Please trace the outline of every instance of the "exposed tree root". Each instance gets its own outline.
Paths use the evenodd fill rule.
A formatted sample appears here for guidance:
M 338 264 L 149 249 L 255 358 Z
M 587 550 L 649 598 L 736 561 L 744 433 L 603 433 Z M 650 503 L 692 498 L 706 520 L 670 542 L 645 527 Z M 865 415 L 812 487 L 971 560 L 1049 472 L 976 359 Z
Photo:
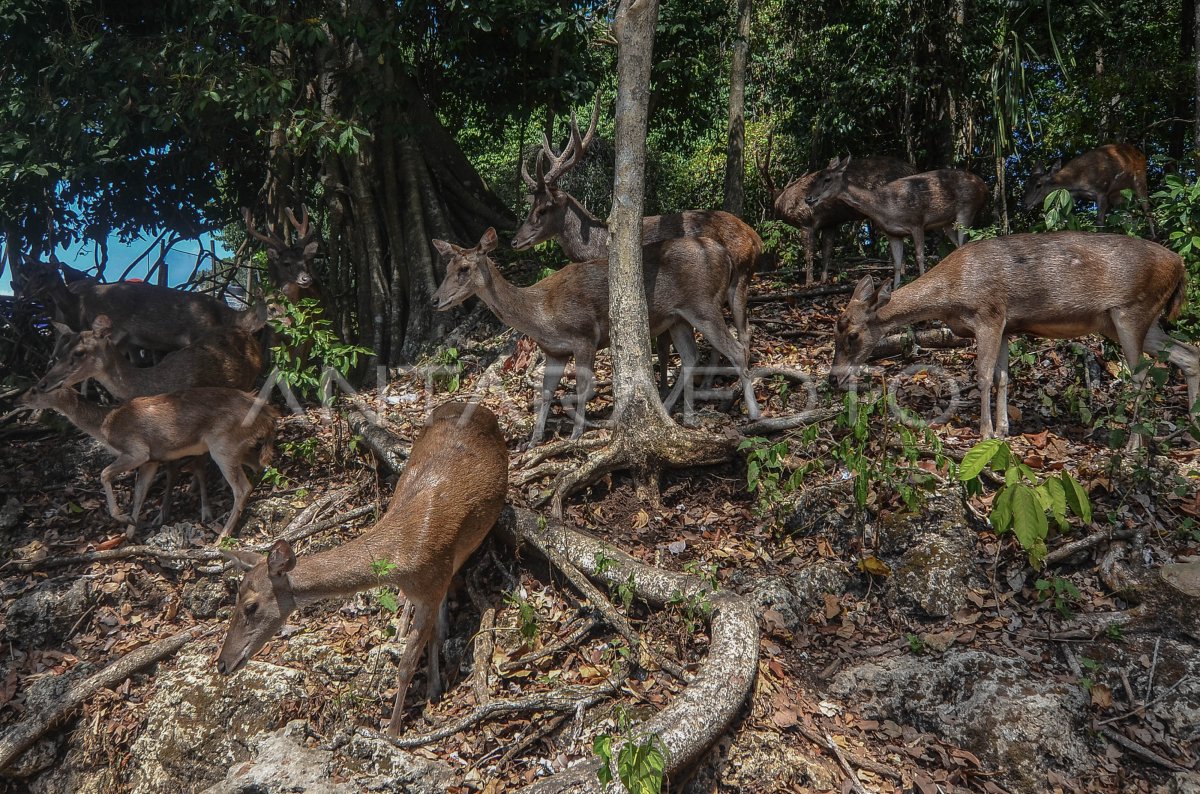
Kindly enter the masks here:
M 607 446 L 589 456 L 579 467 L 560 476 L 552 487 L 551 510 L 556 519 L 562 517 L 566 498 L 609 473 L 630 468 L 638 480 L 639 487 L 652 501 L 657 493 L 657 481 L 663 469 L 713 465 L 727 461 L 734 455 L 739 439 L 736 435 L 715 436 L 709 433 L 684 430 L 673 424 L 641 426 L 636 422 L 621 424 L 621 431 L 614 433 Z
M 911 353 L 917 348 L 953 348 L 966 347 L 974 344 L 974 339 L 958 336 L 946 328 L 934 328 L 891 335 L 880 340 L 873 349 L 870 358 L 877 359 Z
M 790 430 L 829 420 L 841 413 L 840 409 L 813 409 L 790 415 L 766 418 L 744 425 L 740 429 L 744 435 L 755 435 L 779 432 Z
M 185 630 L 165 639 L 136 648 L 98 672 L 73 685 L 53 708 L 29 715 L 0 738 L 0 769 L 6 768 L 51 728 L 102 688 L 113 688 L 140 669 L 173 654 L 202 633 L 199 628 Z

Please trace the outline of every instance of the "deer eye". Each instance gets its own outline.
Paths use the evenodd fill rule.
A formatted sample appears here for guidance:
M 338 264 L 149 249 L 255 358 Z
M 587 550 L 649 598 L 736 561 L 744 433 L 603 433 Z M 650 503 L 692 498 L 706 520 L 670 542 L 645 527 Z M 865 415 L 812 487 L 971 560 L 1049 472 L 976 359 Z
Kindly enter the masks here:
M 84 354 L 83 351 L 77 349 L 77 350 L 72 351 L 72 357 L 76 359 L 82 358 Z
M 258 607 L 257 602 L 250 602 L 245 605 L 244 610 L 247 617 L 253 617 L 257 613 Z

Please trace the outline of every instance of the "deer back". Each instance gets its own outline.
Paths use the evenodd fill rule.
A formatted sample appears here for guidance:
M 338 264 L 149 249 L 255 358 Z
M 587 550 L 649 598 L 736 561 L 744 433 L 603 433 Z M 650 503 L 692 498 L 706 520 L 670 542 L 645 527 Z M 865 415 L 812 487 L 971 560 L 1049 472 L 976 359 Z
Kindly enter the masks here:
M 235 324 L 241 314 L 210 295 L 140 282 L 121 282 L 102 284 L 90 280 L 73 283 L 68 289 L 80 299 L 82 328 L 90 327 L 99 315 L 106 315 L 112 320 L 114 341 L 121 344 L 162 351 L 176 350 L 189 344 L 210 330 Z
M 732 260 L 735 273 L 753 273 L 763 249 L 762 239 L 755 230 L 735 215 L 722 211 L 687 210 L 682 212 L 645 218 L 643 224 L 643 244 L 650 244 L 683 237 L 705 237 L 717 242 L 725 248 Z M 657 252 L 649 252 L 644 256 L 651 258 L 657 257 Z
M 831 173 L 836 166 L 832 165 L 827 168 L 805 174 L 792 181 L 775 199 L 776 216 L 797 227 L 811 226 L 817 229 L 866 218 L 861 212 L 849 206 L 836 197 L 811 205 L 807 201 L 808 195 L 813 195 L 831 180 Z M 909 163 L 890 157 L 863 157 L 851 159 L 846 169 L 846 178 L 849 184 L 872 190 L 897 179 L 916 174 L 918 170 Z
M 273 407 L 258 402 L 253 394 L 227 388 L 201 387 L 177 392 L 135 398 L 119 405 L 109 413 L 102 426 L 105 443 L 119 451 L 135 447 L 145 450 L 151 460 L 166 461 L 205 453 L 214 445 L 242 447 L 247 453 L 269 443 L 274 434 L 274 423 L 279 414 Z
M 876 189 L 873 194 L 875 205 L 866 211 L 869 217 L 888 231 L 904 232 L 919 225 L 927 229 L 950 225 L 964 212 L 975 218 L 988 199 L 988 189 L 983 180 L 969 172 L 953 169 L 940 169 L 894 180 Z
M 1147 159 L 1142 152 L 1130 144 L 1122 143 L 1102 146 L 1074 158 L 1061 167 L 1052 167 L 1048 172 L 1039 166 L 1028 181 L 1023 202 L 1026 209 L 1038 208 L 1050 193 L 1057 189 L 1066 189 L 1075 197 L 1094 200 L 1104 195 L 1115 202 L 1122 190 L 1131 189 L 1141 194 L 1145 194 Z

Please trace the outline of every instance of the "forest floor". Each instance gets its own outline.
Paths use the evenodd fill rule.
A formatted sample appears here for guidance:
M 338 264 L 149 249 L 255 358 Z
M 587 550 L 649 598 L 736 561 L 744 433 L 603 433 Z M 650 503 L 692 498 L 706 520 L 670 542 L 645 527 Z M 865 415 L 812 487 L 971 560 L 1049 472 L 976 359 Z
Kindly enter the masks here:
M 948 415 L 927 430 L 911 430 L 867 397 L 860 429 L 823 381 L 832 357 L 832 326 L 849 292 L 808 297 L 767 273 L 754 288 L 754 365 L 807 373 L 809 380 L 774 375 L 758 382 L 758 396 L 767 417 L 827 406 L 834 418 L 756 441 L 726 465 L 666 474 L 659 506 L 640 501 L 628 476 L 619 473 L 569 500 L 564 521 L 655 565 L 712 577 L 718 586 L 749 593 L 761 606 L 758 682 L 741 718 L 676 791 L 1122 791 L 1189 790 L 1172 777 L 1196 766 L 1200 732 L 1183 717 L 1200 714 L 1195 642 L 1166 627 L 1106 631 L 1087 617 L 1121 612 L 1130 606 L 1112 586 L 1113 546 L 1127 541 L 1132 562 L 1160 564 L 1200 554 L 1200 452 L 1183 431 L 1185 392 L 1176 373 L 1143 406 L 1165 440 L 1148 459 L 1109 447 L 1109 430 L 1127 412 L 1131 393 L 1113 355 L 1097 341 L 1020 340 L 1012 358 L 1012 449 L 1039 478 L 1069 471 L 1089 493 L 1094 522 L 1049 534 L 1049 551 L 1097 532 L 1119 535 L 1036 571 L 1011 532 L 998 536 L 986 522 L 999 481 L 966 499 L 946 465 L 979 441 L 971 348 L 923 351 L 878 362 L 896 402 L 919 416 Z M 31 716 L 30 692 L 51 676 L 103 666 L 120 654 L 190 626 L 210 628 L 201 650 L 214 654 L 236 592 L 237 575 L 211 563 L 174 563 L 146 555 L 52 568 L 54 557 L 125 547 L 131 542 L 108 518 L 98 475 L 109 455 L 75 432 L 9 421 L 0 428 L 0 476 L 5 654 L 0 666 L 0 732 Z M 408 695 L 408 727 L 418 733 L 447 723 L 479 706 L 471 672 L 482 611 L 494 610 L 493 697 L 508 697 L 604 683 L 629 650 L 555 571 L 490 540 L 477 555 L 452 603 L 447 695 L 422 713 L 424 665 Z M 452 792 L 512 790 L 585 753 L 598 733 L 616 734 L 676 697 L 686 683 L 666 668 L 692 669 L 708 648 L 703 610 L 695 604 L 654 612 L 615 588 L 610 594 L 664 664 L 639 666 L 586 720 L 549 710 L 490 718 L 414 751 L 453 769 Z M 538 356 L 488 315 L 434 359 L 439 371 L 410 372 L 356 398 L 382 410 L 386 428 L 412 439 L 430 405 L 452 397 L 478 399 L 497 413 L 516 460 L 531 428 Z M 339 414 L 312 410 L 283 420 L 274 471 L 255 491 L 238 539 L 245 548 L 266 543 L 303 509 L 337 490 L 345 497 L 324 516 L 387 503 L 395 479 L 380 473 Z M 92 697 L 57 735 L 47 763 L 19 765 L 11 790 L 38 789 L 38 775 L 67 758 L 81 773 L 107 768 L 104 787 L 136 789 L 131 748 L 145 729 L 147 704 L 170 659 Z M 940 607 L 905 599 L 888 531 L 924 532 L 922 521 L 948 503 L 970 530 L 960 602 Z M 298 632 L 351 658 L 392 641 L 388 598 L 365 592 L 339 605 L 314 606 L 256 655 L 256 661 L 289 665 L 288 646 Z M 392 690 L 361 691 L 305 668 L 306 696 L 280 704 L 279 723 L 304 717 L 316 742 L 348 727 L 376 728 L 389 712 Z M 1059 748 L 1051 734 L 1010 749 L 995 746 L 1004 729 L 956 722 L 997 716 L 1012 701 L 1049 692 L 1065 704 L 1076 743 Z M 66 592 L 82 579 L 88 588 L 74 620 L 15 633 L 13 605 L 37 591 Z M 968 699 L 975 675 L 987 676 L 971 659 L 1014 668 L 999 690 L 1003 704 Z M 913 666 L 896 699 L 918 701 L 931 689 L 943 701 L 914 716 L 883 692 L 877 679 Z M 328 547 L 370 525 L 374 510 L 301 541 L 298 552 Z M 717 433 L 745 424 L 739 403 L 727 410 L 702 402 L 697 422 Z M 511 503 L 537 507 L 550 480 L 538 479 L 510 488 Z M 602 354 L 599 392 L 588 415 L 602 420 L 612 403 Z M 195 550 L 209 547 L 215 535 L 176 524 Z M 796 584 L 817 569 L 836 572 L 826 590 Z M 195 496 L 176 499 L 175 516 L 195 516 Z M 215 476 L 209 486 L 223 509 L 229 492 Z M 747 489 L 748 460 L 760 472 L 755 492 Z M 556 408 L 554 429 L 565 435 L 570 423 Z M 771 582 L 787 592 L 772 601 Z M 131 479 L 117 493 L 128 500 Z

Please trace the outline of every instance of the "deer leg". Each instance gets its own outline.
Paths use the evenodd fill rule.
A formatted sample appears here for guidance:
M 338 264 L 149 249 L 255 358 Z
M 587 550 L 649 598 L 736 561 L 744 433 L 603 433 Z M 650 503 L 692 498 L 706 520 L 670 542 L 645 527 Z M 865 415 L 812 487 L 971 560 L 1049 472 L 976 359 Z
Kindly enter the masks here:
M 991 407 L 991 389 L 1000 355 L 1000 349 L 1003 343 L 1004 335 L 1002 328 L 990 329 L 978 329 L 976 334 L 977 342 L 976 374 L 981 403 L 980 418 L 980 438 L 987 439 L 997 435 L 993 426 Z
M 595 351 L 587 344 L 576 350 L 574 355 L 576 384 L 576 396 L 574 410 L 574 427 L 571 435 L 572 439 L 580 438 L 585 428 L 586 422 L 586 406 L 594 390 L 594 374 L 593 370 Z
M 1148 187 L 1145 172 L 1135 175 L 1134 182 L 1134 190 L 1148 223 L 1151 238 L 1155 238 L 1156 234 L 1153 217 L 1148 198 Z
M 405 644 L 399 664 L 399 673 L 396 696 L 392 714 L 387 730 L 388 735 L 397 736 L 400 730 L 404 699 L 414 674 L 416 665 L 434 630 L 436 603 L 432 605 L 425 602 L 414 602 L 413 620 L 405 637 Z
M 924 275 L 925 271 L 925 255 L 924 230 L 921 226 L 917 226 L 912 231 L 916 258 L 918 266 L 919 276 Z
M 1009 431 L 1008 400 L 1010 335 L 1005 334 L 1001 340 L 994 370 L 994 378 L 996 385 L 996 406 L 995 431 L 997 436 L 1004 437 L 1008 435 Z
M 554 393 L 563 376 L 566 362 L 565 358 L 551 355 L 546 352 L 546 357 L 541 394 L 541 402 L 539 406 L 534 428 L 530 441 L 530 447 L 535 446 L 541 442 Z
M 111 516 L 120 523 L 131 523 L 130 515 L 120 513 L 113 488 L 113 480 L 120 475 L 138 468 L 147 460 L 148 456 L 145 452 L 139 453 L 128 451 L 121 454 L 101 472 L 101 480 Z
M 656 337 L 655 343 L 659 372 L 659 390 L 660 398 L 664 397 L 668 392 L 669 386 L 669 368 L 670 338 L 669 334 L 664 333 Z
M 1200 393 L 1200 349 L 1169 336 L 1156 322 L 1148 330 L 1141 349 L 1157 357 L 1163 350 L 1167 350 L 1169 361 L 1181 370 L 1187 383 L 1189 411 L 1197 410 L 1197 398 Z
M 834 239 L 832 231 L 828 229 L 823 229 L 819 231 L 822 247 L 822 270 L 821 281 L 822 283 L 828 280 L 828 276 L 829 266 L 832 258 Z
M 894 266 L 894 270 L 893 289 L 898 288 L 901 282 L 901 278 L 904 268 L 904 242 L 903 238 L 893 237 L 889 235 L 888 240 Z
M 162 526 L 168 524 L 169 518 L 176 472 L 180 466 L 178 461 L 172 461 L 167 463 L 164 469 L 164 487 L 159 514 L 154 522 L 156 526 Z
M 669 414 L 682 392 L 684 399 L 684 424 L 691 423 L 694 410 L 694 370 L 699 358 L 692 327 L 682 322 L 672 326 L 669 330 L 673 343 L 680 355 L 681 363 L 680 371 L 673 388 L 664 401 L 665 410 Z
M 207 524 L 213 522 L 214 518 L 208 498 L 207 483 L 207 477 L 208 461 L 202 456 L 198 456 L 194 459 L 193 481 L 199 492 L 201 522 Z
M 131 517 L 133 525 L 137 524 L 146 495 L 160 465 L 158 461 L 149 460 L 137 468 L 131 513 Z
M 241 450 L 219 450 L 210 448 L 210 452 L 234 494 L 234 501 L 228 518 L 221 531 L 218 540 L 228 536 L 235 527 L 247 501 L 252 488 L 241 466 L 241 461 L 244 457 Z
M 715 315 L 708 313 L 694 317 L 692 323 L 695 328 L 704 334 L 709 343 L 729 359 L 737 370 L 742 384 L 744 399 L 746 403 L 748 417 L 753 420 L 762 416 L 754 394 L 753 384 L 748 371 L 748 357 L 746 349 L 741 342 L 733 338 L 718 311 Z
M 427 689 L 427 700 L 431 702 L 436 701 L 443 693 L 440 669 L 440 650 L 445 641 L 448 631 L 448 596 L 444 596 L 437 611 L 434 628 L 426 649 L 428 670 Z
M 1097 227 L 1103 227 L 1105 224 L 1105 220 L 1109 206 L 1109 201 L 1107 195 L 1102 194 L 1097 196 Z
M 805 262 L 805 285 L 811 285 L 813 280 L 814 244 L 815 246 L 817 232 L 812 226 L 802 229 L 802 243 L 804 248 Z

